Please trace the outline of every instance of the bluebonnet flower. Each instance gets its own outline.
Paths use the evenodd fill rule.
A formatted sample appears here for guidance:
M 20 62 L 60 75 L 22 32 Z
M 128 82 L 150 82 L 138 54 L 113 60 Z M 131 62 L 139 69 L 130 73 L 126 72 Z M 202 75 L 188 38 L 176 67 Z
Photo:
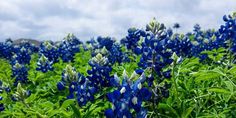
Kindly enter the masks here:
M 52 71 L 53 70 L 52 63 L 53 65 L 53 61 L 49 61 L 47 57 L 46 57 L 42 54 L 39 59 L 37 63 L 38 68 L 37 66 L 36 70 L 38 71 L 42 71 L 44 73 L 48 71 Z
M 125 62 L 129 62 L 130 60 L 128 57 L 128 55 L 122 52 L 121 47 L 119 44 L 113 44 L 111 49 L 109 51 L 110 53 L 108 57 L 110 63 L 113 64 L 117 62 L 120 64 L 120 63 Z
M 84 83 L 85 81 L 85 77 L 79 73 L 77 72 L 76 72 L 75 68 L 71 67 L 73 66 L 67 65 L 65 69 L 63 70 L 62 75 L 62 80 L 59 82 L 58 82 L 57 86 L 60 91 L 65 89 L 65 86 L 69 86 L 69 95 L 66 97 L 69 99 L 74 98 L 74 95 L 77 90 L 78 87 L 77 86 Z
M 192 54 L 191 50 L 192 46 L 193 46 L 189 38 L 186 36 L 175 35 L 171 40 L 168 40 L 166 47 L 167 48 L 172 50 L 172 52 L 174 52 L 179 56 L 187 57 L 191 57 L 191 52 Z
M 99 47 L 99 46 L 98 42 L 93 39 L 95 38 L 93 38 L 88 41 L 86 41 L 86 44 L 88 44 L 88 48 L 94 50 L 94 49 L 98 49 Z
M 226 48 L 230 48 L 229 50 L 233 53 L 235 53 L 236 51 L 236 17 L 229 15 L 228 16 L 224 15 L 223 18 L 223 19 L 225 23 L 226 24 L 222 25 L 221 26 L 217 33 L 217 38 L 216 40 L 218 45 L 222 45 L 221 46 Z
M 16 79 L 15 80 L 14 85 L 16 86 L 19 82 L 23 83 L 27 83 L 28 79 L 27 77 L 28 75 L 28 70 L 24 65 L 20 64 L 17 62 L 12 66 L 12 77 Z
M 175 29 L 176 29 L 180 28 L 180 24 L 179 23 L 175 23 L 173 27 Z
M 0 57 L 6 58 L 6 59 L 10 60 L 12 57 L 15 50 L 13 45 L 13 41 L 10 39 L 8 39 L 4 42 L 0 42 Z
M 194 26 L 194 30 L 192 31 L 202 33 L 201 28 L 199 24 L 195 24 Z
M 117 62 L 117 63 L 128 62 L 131 60 L 129 59 L 127 54 L 122 52 L 121 47 L 119 44 L 114 43 L 112 46 L 113 47 L 109 50 L 107 50 L 105 46 L 103 48 L 99 49 L 94 49 L 96 50 L 91 53 L 92 57 L 96 56 L 99 53 L 108 58 L 109 63 L 112 65 Z
M 0 103 L 0 112 L 5 110 L 4 104 L 2 103 Z
M 147 80 L 149 85 L 151 86 L 154 79 L 153 79 L 155 75 L 158 75 L 158 82 L 162 82 L 164 78 L 163 73 L 163 68 L 169 65 L 173 62 L 173 59 L 171 59 L 173 52 L 169 47 L 171 47 L 169 41 L 170 43 L 170 38 L 171 34 L 169 34 L 166 32 L 164 24 L 162 24 L 158 23 L 154 18 L 154 20 L 150 22 L 147 26 L 146 31 L 147 31 L 147 35 L 144 40 L 142 44 L 142 55 L 138 64 L 139 66 L 140 67 L 144 69 L 149 68 L 151 68 L 152 72 L 152 74 Z
M 89 65 L 93 68 L 92 69 L 87 71 L 87 72 L 89 75 L 87 78 L 90 80 L 93 86 L 98 88 L 111 86 L 112 84 L 112 77 L 109 75 L 112 70 L 111 66 L 109 64 L 108 58 L 107 58 L 103 56 L 99 53 L 89 61 Z
M 52 61 L 53 63 L 58 62 L 59 55 L 58 48 L 52 43 L 54 42 L 48 41 L 44 41 L 46 42 L 41 43 L 39 51 L 40 54 L 42 54 L 46 57 L 47 57 L 50 62 Z
M 14 95 L 13 93 L 13 98 L 11 98 L 15 101 L 23 101 L 28 97 L 31 95 L 31 91 L 29 90 L 27 90 L 23 89 L 20 83 L 17 84 L 17 89 L 15 93 Z
M 92 85 L 90 81 L 81 74 L 76 72 L 75 68 L 74 68 L 68 64 L 67 66 L 63 71 L 62 76 L 62 80 L 57 84 L 58 90 L 62 91 L 63 90 L 68 86 L 69 88 L 69 96 L 68 94 L 67 99 L 71 99 L 76 98 L 78 102 L 79 105 L 82 106 L 87 105 L 85 104 L 89 101 L 93 101 L 94 99 L 94 95 L 96 91 L 94 87 L 90 85 Z
M 59 48 L 59 52 L 60 56 L 64 62 L 75 61 L 73 60 L 74 58 L 75 53 L 76 53 L 80 51 L 79 46 L 79 44 L 82 44 L 82 42 L 72 34 L 68 34 L 63 40 L 60 44 Z
M 30 50 L 30 52 L 32 52 L 33 54 L 33 52 L 37 53 L 39 49 L 37 46 L 34 46 L 36 45 L 31 43 L 27 40 L 20 40 L 22 41 L 18 44 L 17 45 L 21 48 L 25 47 L 23 48 Z
M 4 92 L 4 89 L 8 94 L 11 90 L 10 87 L 6 86 L 3 86 L 3 83 L 0 79 L 0 94 Z
M 25 47 L 20 48 L 20 46 L 15 53 L 16 53 L 14 57 L 13 55 L 12 62 L 14 65 L 15 61 L 16 61 L 21 64 L 29 64 L 31 59 L 31 52 L 28 48 L 27 50 Z
M 88 79 L 86 79 L 84 83 L 85 84 L 82 84 L 78 86 L 77 87 L 77 91 L 76 93 L 78 104 L 81 106 L 87 105 L 85 104 L 89 101 L 93 101 L 94 99 L 94 95 L 96 91 L 95 89 L 96 89 L 95 87 L 91 86 L 91 85 Z
M 218 48 L 218 43 L 217 43 L 215 38 L 216 36 L 214 31 L 212 30 L 202 31 L 200 25 L 196 24 L 194 27 L 194 32 L 189 34 L 187 35 L 189 36 L 186 35 L 191 41 L 192 46 L 191 47 L 190 53 L 189 53 L 188 57 L 194 56 L 195 57 L 199 57 L 201 62 L 202 61 L 207 60 L 208 56 L 207 54 L 203 54 L 200 52 L 207 50 L 211 50 L 217 48 Z
M 8 93 L 12 92 L 11 91 L 10 87 L 5 87 L 5 91 Z
M 146 25 L 146 31 L 150 33 L 146 35 L 150 35 L 151 32 L 151 35 L 155 37 L 155 38 L 162 39 L 166 38 L 167 34 L 166 28 L 164 24 L 160 23 L 157 22 L 155 18 L 153 18 L 153 19 L 150 23 Z
M 110 54 L 108 50 L 107 50 L 105 46 L 102 48 L 94 49 L 94 51 L 92 51 L 91 56 L 93 57 L 100 53 L 102 56 L 108 57 Z
M 113 44 L 115 41 L 110 37 L 99 37 L 98 36 L 97 41 L 99 44 L 99 48 L 103 48 L 105 46 L 106 49 L 109 50 L 111 49 Z
M 130 28 L 129 30 L 128 28 L 128 36 L 127 36 L 123 39 L 122 39 L 120 43 L 126 46 L 127 49 L 131 50 L 136 54 L 140 54 L 141 52 L 141 50 L 138 44 L 138 43 L 140 40 L 142 38 L 146 36 L 146 32 L 145 31 L 134 28 Z
M 123 74 L 123 79 L 121 84 L 119 85 L 118 90 L 114 90 L 113 92 L 107 94 L 107 97 L 110 102 L 111 102 L 113 107 L 111 109 L 107 109 L 105 112 L 106 117 L 111 118 L 118 117 L 123 117 L 130 118 L 134 116 L 131 113 L 131 109 L 134 109 L 137 114 L 136 117 L 146 117 L 147 113 L 145 109 L 143 108 L 142 107 L 142 102 L 147 101 L 151 98 L 151 92 L 146 88 L 142 85 L 145 80 L 146 79 L 144 74 L 143 74 L 134 82 L 131 80 L 135 78 L 136 74 L 135 72 L 132 74 L 130 78 L 127 75 L 125 70 Z M 116 81 L 119 82 L 119 78 L 115 75 Z

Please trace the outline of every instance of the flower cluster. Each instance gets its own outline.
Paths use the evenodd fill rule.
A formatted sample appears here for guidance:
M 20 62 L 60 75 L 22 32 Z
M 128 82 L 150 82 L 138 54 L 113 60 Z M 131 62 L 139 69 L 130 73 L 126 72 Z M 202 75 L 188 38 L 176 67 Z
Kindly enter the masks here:
M 110 50 L 111 49 L 113 44 L 114 44 L 115 41 L 111 39 L 113 38 L 109 37 L 99 37 L 98 36 L 97 41 L 99 44 L 99 48 L 103 48 L 105 46 L 107 50 Z
M 110 86 L 112 85 L 112 77 L 109 75 L 112 70 L 111 66 L 109 64 L 108 58 L 104 57 L 99 53 L 89 61 L 89 65 L 93 68 L 92 69 L 87 71 L 87 72 L 89 75 L 87 78 L 89 79 L 94 87 L 98 88 Z
M 24 47 L 19 47 L 17 48 L 15 53 L 17 53 L 13 56 L 12 61 L 13 65 L 16 61 L 21 64 L 29 64 L 31 59 L 31 51 L 28 49 Z
M 42 71 L 44 73 L 48 71 L 52 71 L 53 69 L 52 64 L 53 66 L 53 61 L 49 61 L 49 59 L 42 54 L 39 59 L 37 63 L 38 68 L 37 66 L 36 70 L 38 71 Z
M 231 52 L 234 53 L 236 52 L 236 17 L 234 16 L 228 15 L 229 16 L 224 15 L 226 16 L 223 16 L 223 19 L 225 23 L 224 25 L 221 25 L 220 29 L 218 31 L 217 37 L 218 41 L 217 44 L 221 46 L 228 47 L 229 47 Z M 226 44 L 227 42 L 228 44 L 228 45 Z
M 103 48 L 97 49 L 91 53 L 92 57 L 93 57 L 100 53 L 103 56 L 107 57 L 110 64 L 112 65 L 117 62 L 117 63 L 128 62 L 131 60 L 129 59 L 127 54 L 122 52 L 121 47 L 119 44 L 115 43 L 114 43 L 111 48 L 110 50 L 107 50 L 105 46 Z
M 52 43 L 54 42 L 48 41 L 44 41 L 46 42 L 41 43 L 39 51 L 40 54 L 42 54 L 46 57 L 47 57 L 49 61 L 54 63 L 57 62 L 58 62 L 59 55 L 58 50 L 58 48 Z
M 81 74 L 76 72 L 75 68 L 69 65 L 67 65 L 67 66 L 63 71 L 62 75 L 62 79 L 57 85 L 58 90 L 62 91 L 63 90 L 64 90 L 66 86 L 69 86 L 69 96 L 68 94 L 67 99 L 71 99 L 76 97 L 79 105 L 82 106 L 87 105 L 85 104 L 89 101 L 93 101 L 94 97 L 95 89 L 93 86 L 92 87 L 88 79 L 86 78 Z
M 12 40 L 10 39 L 8 39 L 4 42 L 0 42 L 0 57 L 2 57 L 8 59 L 8 60 L 12 58 L 14 51 L 14 47 L 12 43 Z
M 84 75 L 83 77 L 80 73 L 77 73 L 75 68 L 70 65 L 67 65 L 65 69 L 63 70 L 62 75 L 62 80 L 57 84 L 58 90 L 64 90 L 65 88 L 65 86 L 69 86 L 70 95 L 69 96 L 72 96 L 76 90 L 77 88 L 77 86 L 80 82 L 82 85 L 85 81 Z M 70 98 L 72 97 L 68 97 Z
M 175 35 L 170 41 L 169 39 L 166 46 L 167 46 L 166 48 L 170 49 L 174 52 L 179 56 L 186 57 L 190 57 L 191 51 L 192 46 L 193 46 L 190 40 L 187 36 L 177 35 Z
M 145 38 L 145 39 L 142 44 L 142 55 L 138 64 L 138 65 L 144 69 L 149 68 L 153 69 L 152 70 L 152 75 L 149 79 L 148 77 L 148 83 L 151 87 L 154 75 L 158 75 L 159 79 L 160 77 L 159 81 L 160 83 L 163 79 L 163 75 L 165 78 L 165 73 L 170 72 L 170 71 L 163 72 L 163 68 L 169 65 L 173 62 L 173 59 L 171 59 L 173 52 L 172 50 L 167 48 L 168 47 L 169 37 L 164 25 L 159 23 L 154 19 L 154 20 L 149 23 L 149 25 L 147 25 L 146 31 L 148 31 L 147 35 Z
M 59 48 L 59 52 L 60 56 L 64 62 L 66 62 L 73 61 L 75 53 L 79 52 L 80 51 L 79 46 L 80 43 L 81 45 L 81 41 L 72 34 L 68 34 L 63 40 L 60 44 Z
M 130 60 L 128 57 L 128 55 L 122 52 L 121 47 L 119 44 L 113 44 L 111 49 L 109 51 L 110 53 L 108 57 L 110 63 L 113 64 L 117 62 L 120 64 L 120 63 L 125 62 L 129 62 Z
M 31 95 L 31 91 L 29 90 L 27 90 L 23 89 L 20 83 L 17 84 L 17 89 L 15 93 L 16 94 L 13 94 L 12 100 L 15 101 L 23 101 L 23 103 L 25 99 Z
M 33 53 L 33 52 L 37 53 L 39 49 L 39 47 L 37 46 L 34 45 L 36 44 L 30 43 L 30 42 L 26 40 L 22 40 L 19 44 L 17 44 L 21 49 L 23 47 L 29 50 Z
M 136 54 L 140 54 L 141 52 L 140 48 L 138 44 L 140 44 L 137 42 L 139 42 L 141 38 L 145 37 L 146 35 L 145 31 L 134 28 L 130 28 L 128 31 L 128 36 L 125 36 L 127 37 L 121 40 L 121 44 L 123 44 L 127 47 L 126 48 L 131 50 Z
M 12 66 L 12 77 L 16 79 L 15 80 L 14 85 L 16 86 L 19 82 L 23 83 L 27 83 L 28 79 L 27 77 L 28 75 L 28 70 L 24 65 L 20 64 L 17 62 Z
M 87 41 L 86 40 L 86 44 L 88 44 L 88 48 L 91 49 L 97 49 L 102 46 L 99 46 L 97 41 L 93 40 L 95 39 L 93 38 L 91 39 Z
M 117 118 L 124 117 L 129 118 L 133 117 L 131 113 L 131 109 L 134 109 L 137 114 L 136 113 L 136 117 L 146 117 L 147 113 L 145 109 L 142 107 L 142 103 L 145 101 L 147 101 L 151 98 L 151 94 L 152 95 L 150 91 L 142 85 L 144 82 L 146 78 L 144 74 L 143 74 L 134 82 L 130 79 L 134 79 L 136 75 L 135 71 L 131 76 L 129 79 L 127 75 L 125 70 L 123 76 L 122 84 L 118 86 L 118 90 L 116 90 L 112 92 L 107 94 L 107 96 L 108 100 L 112 103 L 112 107 L 111 109 L 107 109 L 105 112 L 106 117 L 110 118 L 119 117 Z M 119 84 L 119 79 L 115 74 L 115 79 Z
M 93 101 L 94 99 L 94 95 L 96 91 L 96 88 L 92 86 L 91 85 L 88 79 L 86 79 L 84 84 L 82 84 L 78 86 L 77 87 L 77 93 L 76 97 L 77 95 L 77 100 L 79 105 L 82 106 L 87 105 L 85 104 L 89 101 Z
M 213 30 L 209 30 L 205 32 L 201 31 L 201 29 L 200 25 L 196 24 L 194 27 L 194 32 L 192 34 L 188 34 L 188 36 L 189 38 L 194 37 L 192 40 L 192 45 L 190 50 L 189 57 L 193 56 L 195 57 L 199 57 L 201 60 L 202 61 L 206 59 L 207 59 L 207 55 L 206 54 L 202 54 L 201 52 L 207 50 L 211 50 L 215 48 L 216 47 L 215 42 L 215 34 L 214 36 L 215 32 Z

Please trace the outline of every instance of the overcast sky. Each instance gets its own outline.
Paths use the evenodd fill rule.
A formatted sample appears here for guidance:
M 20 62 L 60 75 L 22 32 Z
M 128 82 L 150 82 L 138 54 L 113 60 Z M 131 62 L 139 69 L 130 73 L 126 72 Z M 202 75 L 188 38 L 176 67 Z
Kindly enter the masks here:
M 165 24 L 167 27 L 171 27 L 176 22 L 180 23 L 181 27 L 180 32 L 192 31 L 193 25 L 199 23 L 203 29 L 214 28 L 218 28 L 223 22 L 221 17 L 225 14 L 229 14 L 236 10 L 236 0 L 0 0 L 0 41 L 4 41 L 7 38 L 17 39 L 20 38 L 31 38 L 41 40 L 61 40 L 68 33 L 74 33 L 80 40 L 87 40 L 92 37 L 103 36 L 110 36 L 119 39 L 123 37 L 127 34 L 127 29 L 131 27 L 144 28 L 147 23 L 154 17 L 160 22 Z

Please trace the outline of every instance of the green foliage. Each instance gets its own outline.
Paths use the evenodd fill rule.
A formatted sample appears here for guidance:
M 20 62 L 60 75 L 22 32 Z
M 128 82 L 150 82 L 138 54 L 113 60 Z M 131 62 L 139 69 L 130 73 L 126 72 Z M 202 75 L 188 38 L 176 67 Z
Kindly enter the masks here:
M 217 50 L 201 52 L 204 54 L 208 54 L 210 60 L 200 63 L 198 58 L 187 58 L 183 60 L 183 62 L 176 64 L 173 72 L 174 76 L 172 78 L 173 82 L 169 98 L 161 101 L 155 109 L 153 108 L 152 104 L 146 103 L 144 105 L 148 110 L 148 117 L 165 117 L 170 118 L 174 117 L 179 118 L 206 117 L 212 118 L 219 117 L 224 117 L 231 118 L 236 117 L 236 65 L 232 63 L 231 67 L 227 66 L 228 59 L 222 59 L 227 52 L 222 47 Z M 23 84 L 22 87 L 25 90 L 32 90 L 32 95 L 24 100 L 24 102 L 20 101 L 15 102 L 11 101 L 11 95 L 18 89 L 13 86 L 14 79 L 11 76 L 11 67 L 8 61 L 3 59 L 0 60 L 0 78 L 3 82 L 5 86 L 10 86 L 12 90 L 10 93 L 2 93 L 3 99 L 6 109 L 6 110 L 0 113 L 0 117 L 15 117 L 19 118 L 24 117 L 42 118 L 59 117 L 72 117 L 81 118 L 102 117 L 104 116 L 104 112 L 107 108 L 111 108 L 111 105 L 104 96 L 114 88 L 109 88 L 95 95 L 96 102 L 88 102 L 86 106 L 80 107 L 75 99 L 66 100 L 65 95 L 67 95 L 68 91 L 61 92 L 57 90 L 57 84 L 61 79 L 62 70 L 69 64 L 76 68 L 77 71 L 87 76 L 87 70 L 91 68 L 88 64 L 88 62 L 91 57 L 91 51 L 82 51 L 74 56 L 74 62 L 65 63 L 61 60 L 53 65 L 54 71 L 43 73 L 39 71 L 36 71 L 38 55 L 36 54 L 32 55 L 32 59 L 29 66 L 28 79 L 29 77 L 29 84 Z M 117 73 L 118 76 L 121 76 L 124 69 L 131 74 L 134 70 L 138 69 L 137 63 L 139 62 L 140 56 L 130 55 L 131 62 L 127 63 L 115 64 L 112 67 L 112 74 Z

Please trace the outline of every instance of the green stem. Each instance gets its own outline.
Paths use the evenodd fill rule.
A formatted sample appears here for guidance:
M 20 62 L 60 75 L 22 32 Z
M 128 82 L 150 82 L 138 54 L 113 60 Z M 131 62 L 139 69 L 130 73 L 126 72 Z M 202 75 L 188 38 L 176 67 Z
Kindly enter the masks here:
M 180 97 L 178 95 L 178 88 L 176 79 L 175 74 L 175 70 L 176 62 L 173 63 L 172 72 L 172 82 L 174 83 L 175 89 L 176 97 Z

